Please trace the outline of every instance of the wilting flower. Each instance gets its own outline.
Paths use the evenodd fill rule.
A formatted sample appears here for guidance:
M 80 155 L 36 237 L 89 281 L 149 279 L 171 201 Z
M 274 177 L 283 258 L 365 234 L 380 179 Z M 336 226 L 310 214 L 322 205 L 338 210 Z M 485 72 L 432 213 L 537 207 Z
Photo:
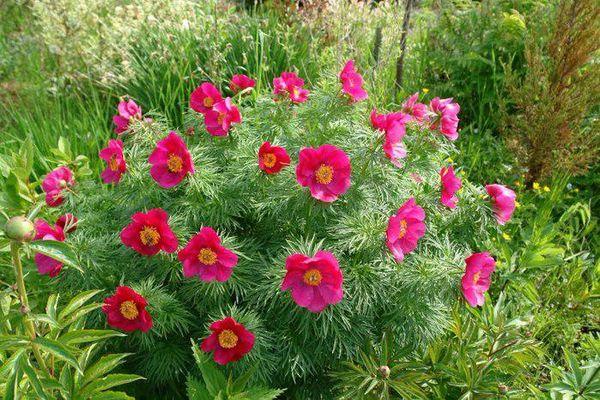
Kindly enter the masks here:
M 430 128 L 433 130 L 438 130 L 451 141 L 458 139 L 458 134 L 457 130 L 459 121 L 458 114 L 460 110 L 458 103 L 453 102 L 453 98 L 441 99 L 437 97 L 430 102 L 430 109 L 435 115 Z
M 56 222 L 56 226 L 60 227 L 66 233 L 70 233 L 76 230 L 77 228 L 78 220 L 74 215 L 70 213 L 63 214 L 65 215 L 60 216 Z
M 330 304 L 336 304 L 340 302 L 343 296 L 343 288 L 342 290 L 343 276 L 338 261 L 332 253 L 325 251 L 319 251 L 312 257 L 297 253 L 289 256 L 286 260 L 286 274 L 281 286 L 281 290 L 285 291 L 290 289 L 293 300 L 301 307 L 306 308 L 312 312 L 317 313 L 323 310 Z
M 462 183 L 460 179 L 455 175 L 453 167 L 449 166 L 450 167 L 443 167 L 440 171 L 440 175 L 442 188 L 441 193 L 441 203 L 448 207 L 452 209 L 456 207 L 458 199 L 455 194 L 461 187 Z
M 232 77 L 230 83 L 229 88 L 233 93 L 237 93 L 246 89 L 255 87 L 255 81 L 249 77 L 243 74 L 237 74 Z
M 221 240 L 215 231 L 209 227 L 203 227 L 188 243 L 184 248 L 179 251 L 178 256 L 183 265 L 183 273 L 185 277 L 199 276 L 201 280 L 208 282 L 215 281 L 223 282 L 229 279 L 238 261 L 238 257 L 230 250 L 221 245 Z
M 65 234 L 62 227 L 57 224 L 52 228 L 44 219 L 39 219 L 35 221 L 35 226 L 36 234 L 34 240 L 52 240 L 61 242 L 65 240 Z M 48 275 L 51 277 L 57 276 L 63 267 L 62 263 L 44 254 L 36 253 L 34 259 L 39 273 L 43 275 Z
M 60 166 L 55 169 L 48 174 L 47 174 L 42 183 L 42 188 L 46 194 L 45 199 L 47 205 L 51 207 L 58 206 L 64 202 L 63 191 L 70 187 L 75 183 L 72 171 L 67 166 Z
M 106 298 L 102 307 L 102 311 L 106 314 L 108 324 L 112 327 L 128 332 L 139 330 L 146 332 L 153 326 L 152 318 L 146 309 L 147 303 L 146 299 L 131 288 L 126 286 L 118 286 L 114 295 Z
M 163 188 L 169 188 L 175 186 L 181 182 L 188 173 L 194 174 L 194 166 L 189 152 L 185 143 L 179 135 L 171 131 L 168 136 L 158 142 L 154 150 L 149 157 L 148 161 L 152 166 L 150 173 L 153 179 Z
M 325 144 L 317 148 L 305 148 L 300 151 L 299 156 L 299 161 L 296 170 L 296 175 L 298 183 L 304 187 L 309 187 L 312 196 L 315 198 L 325 202 L 334 202 L 339 196 L 347 191 L 350 185 L 351 168 L 350 161 L 345 152 L 335 146 L 329 144 Z
M 492 197 L 492 205 L 497 221 L 501 225 L 503 225 L 510 220 L 516 206 L 516 195 L 514 191 L 502 185 L 496 184 L 491 184 L 485 186 L 487 193 Z
M 176 251 L 178 244 L 178 240 L 168 224 L 168 215 L 162 208 L 155 208 L 146 213 L 140 212 L 135 213 L 131 218 L 132 222 L 123 229 L 120 236 L 122 243 L 143 255 L 155 255 L 161 250 L 171 254 Z
M 495 261 L 488 252 L 482 252 L 473 254 L 466 259 L 466 269 L 461 281 L 461 287 L 463 295 L 469 304 L 474 307 L 483 305 L 485 299 L 484 294 L 489 288 L 491 282 L 490 277 L 495 268 Z
M 118 105 L 118 114 L 113 116 L 113 121 L 115 125 L 115 133 L 120 134 L 128 130 L 130 122 L 133 120 L 142 120 L 142 109 L 131 99 L 127 101 L 120 101 Z
M 281 171 L 282 168 L 290 164 L 290 158 L 285 149 L 285 148 L 278 146 L 272 146 L 268 141 L 263 143 L 259 149 L 258 156 L 258 160 L 259 168 L 268 174 L 275 174 Z
M 340 74 L 339 77 L 342 84 L 342 91 L 350 97 L 353 102 L 357 102 L 369 98 L 367 93 L 362 86 L 363 84 L 363 78 L 357 71 L 354 64 L 354 60 L 349 60 L 345 65 Z
M 241 122 L 241 116 L 237 107 L 232 103 L 230 98 L 228 97 L 214 105 L 212 110 L 206 112 L 205 117 L 205 125 L 208 132 L 214 136 L 226 136 L 228 133 L 232 124 Z
M 222 95 L 216 87 L 210 83 L 204 82 L 193 91 L 190 96 L 190 107 L 194 110 L 200 113 L 205 114 L 212 109 L 215 104 L 223 100 Z
M 371 113 L 371 122 L 373 127 L 378 130 L 384 132 L 385 136 L 383 146 L 384 152 L 387 158 L 391 160 L 393 164 L 399 167 L 402 165 L 401 160 L 402 158 L 406 157 L 407 152 L 402 140 L 406 133 L 406 123 L 411 120 L 410 115 L 401 112 L 385 114 L 378 114 L 374 108 Z
M 108 146 L 99 152 L 99 157 L 105 161 L 107 165 L 106 169 L 101 173 L 101 177 L 104 183 L 118 183 L 126 170 L 126 163 L 123 154 L 123 142 L 120 140 L 113 140 L 109 140 Z
M 201 348 L 204 352 L 213 352 L 213 360 L 219 364 L 222 365 L 239 360 L 253 348 L 255 340 L 254 334 L 246 329 L 244 326 L 236 321 L 231 317 L 227 317 L 211 324 L 209 328 L 212 332 L 209 336 L 202 341 Z
M 419 94 L 417 92 L 412 95 L 403 103 L 402 108 L 402 112 L 410 115 L 414 119 L 420 122 L 424 120 L 428 110 L 427 105 L 418 102 L 418 98 Z
M 416 248 L 418 240 L 425 234 L 426 228 L 424 221 L 425 217 L 425 213 L 423 209 L 417 205 L 414 198 L 409 198 L 400 208 L 395 215 L 391 216 L 389 220 L 386 235 L 387 239 L 386 244 L 398 262 L 403 261 L 405 255 Z
M 293 72 L 283 72 L 280 77 L 274 78 L 273 83 L 274 89 L 273 93 L 278 96 L 288 97 L 294 103 L 302 103 L 306 101 L 308 97 L 309 91 L 303 88 L 304 84 L 304 80 L 300 78 Z

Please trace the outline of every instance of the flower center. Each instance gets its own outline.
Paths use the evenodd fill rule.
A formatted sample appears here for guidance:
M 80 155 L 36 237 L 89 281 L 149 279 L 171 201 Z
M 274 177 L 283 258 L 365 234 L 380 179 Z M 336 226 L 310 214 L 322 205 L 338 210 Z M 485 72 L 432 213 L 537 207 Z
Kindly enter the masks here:
M 316 174 L 316 179 L 318 183 L 323 184 L 330 184 L 333 179 L 333 168 L 327 165 L 323 164 L 321 164 L 321 166 L 317 169 Z
M 115 155 L 112 155 L 108 163 L 108 165 L 111 171 L 117 171 L 118 169 L 118 163 Z
M 183 167 L 183 161 L 180 157 L 176 155 L 171 153 L 168 158 L 167 165 L 169 171 L 173 173 L 178 173 L 182 171 Z
M 147 246 L 153 246 L 157 244 L 160 239 L 160 235 L 155 227 L 145 225 L 139 234 L 140 239 L 143 244 Z
M 207 265 L 213 265 L 217 261 L 217 257 L 216 253 L 212 250 L 208 248 L 202 248 L 198 254 L 198 259 L 202 264 Z
M 297 87 L 293 87 L 292 90 L 292 95 L 293 97 L 297 97 L 299 93 L 299 89 Z
M 400 222 L 398 238 L 401 239 L 406 235 L 407 231 L 407 221 L 403 219 Z
M 210 97 L 205 97 L 203 100 L 203 105 L 208 108 L 211 108 L 213 106 L 214 102 L 214 100 Z
M 217 116 L 217 121 L 219 125 L 222 125 L 226 115 L 223 113 L 219 113 L 218 118 Z
M 315 269 L 310 269 L 304 273 L 303 279 L 304 283 L 310 286 L 317 286 L 321 283 L 322 279 L 322 276 L 319 270 Z
M 262 160 L 266 167 L 270 168 L 274 166 L 277 160 L 276 156 L 272 153 L 267 153 L 262 156 Z
M 473 275 L 473 283 L 476 284 L 478 283 L 481 273 L 482 272 L 478 272 Z
M 229 349 L 233 348 L 237 345 L 238 341 L 238 336 L 232 331 L 228 329 L 226 329 L 221 332 L 218 336 L 218 340 L 219 344 L 222 348 Z
M 136 305 L 133 301 L 127 300 L 129 301 L 125 301 L 120 304 L 120 312 L 123 317 L 129 320 L 132 320 L 138 317 L 139 313 L 139 312 Z

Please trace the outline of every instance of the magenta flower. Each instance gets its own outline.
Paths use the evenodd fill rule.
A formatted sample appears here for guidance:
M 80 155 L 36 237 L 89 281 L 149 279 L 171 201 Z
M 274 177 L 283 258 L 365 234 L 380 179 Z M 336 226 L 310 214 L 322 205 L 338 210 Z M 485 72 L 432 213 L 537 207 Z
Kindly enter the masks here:
M 435 116 L 430 127 L 433 130 L 438 130 L 451 141 L 456 140 L 459 136 L 457 131 L 459 119 L 457 116 L 460 110 L 458 103 L 453 102 L 453 98 L 441 99 L 437 97 L 430 102 L 430 107 Z
M 309 187 L 312 197 L 325 202 L 334 202 L 339 196 L 347 191 L 350 185 L 351 169 L 350 161 L 345 152 L 335 146 L 329 144 L 325 144 L 317 148 L 305 148 L 300 151 L 299 156 L 299 161 L 296 170 L 296 177 L 299 184 L 304 187 Z
M 215 86 L 208 82 L 204 82 L 193 91 L 190 96 L 190 107 L 197 112 L 205 114 L 212 109 L 214 105 L 223 100 L 220 92 Z
M 61 228 L 64 232 L 66 235 L 66 233 L 70 233 L 76 230 L 78 225 L 78 218 L 74 216 L 74 215 L 70 213 L 65 213 L 67 214 L 62 215 L 58 218 L 56 222 L 56 226 Z
M 212 110 L 205 113 L 205 125 L 208 132 L 214 136 L 227 136 L 232 124 L 239 123 L 242 121 L 240 113 L 237 107 L 232 103 L 230 98 L 228 97 L 214 105 Z
M 303 254 L 297 253 L 289 256 L 286 260 L 286 269 L 287 271 L 282 283 L 281 290 L 284 291 L 291 289 L 291 294 L 295 303 L 301 307 L 306 308 L 312 312 L 317 313 L 323 310 L 330 304 L 336 304 L 340 302 L 343 296 L 343 288 L 342 290 L 343 276 L 338 261 L 332 253 L 325 251 L 319 251 L 313 257 L 309 257 Z
M 230 250 L 222 246 L 220 238 L 212 228 L 208 227 L 204 227 L 195 236 L 191 238 L 187 245 L 178 252 L 178 259 L 183 263 L 183 273 L 185 277 L 197 276 L 202 280 L 206 282 L 216 281 L 223 282 L 228 280 L 232 274 L 233 268 L 237 265 L 238 259 L 237 255 Z
M 113 140 L 109 140 L 108 146 L 99 152 L 99 157 L 105 161 L 107 165 L 106 169 L 101 173 L 101 177 L 104 183 L 118 183 L 126 170 L 126 163 L 123 154 L 123 142 L 120 140 Z
M 64 202 L 63 192 L 73 185 L 75 183 L 72 171 L 67 166 L 60 166 L 55 169 L 48 174 L 47 174 L 42 183 L 42 190 L 46 193 L 45 200 L 47 205 L 51 207 L 58 206 Z
M 65 240 L 65 234 L 62 228 L 57 224 L 52 228 L 44 219 L 37 219 L 35 223 L 36 234 L 34 240 L 52 240 L 61 242 Z M 48 275 L 51 277 L 57 276 L 60 272 L 63 266 L 61 262 L 43 254 L 37 253 L 34 258 L 38 271 L 41 275 Z
M 339 77 L 342 84 L 342 91 L 349 96 L 352 102 L 356 102 L 369 98 L 367 93 L 362 86 L 363 86 L 363 80 L 362 76 L 358 73 L 354 65 L 354 60 L 349 60 L 344 67 L 340 73 Z
M 492 198 L 492 205 L 498 224 L 503 225 L 509 221 L 516 207 L 516 195 L 514 191 L 502 185 L 496 184 L 492 184 L 485 187 L 487 192 Z
M 258 154 L 258 163 L 261 170 L 268 174 L 275 174 L 281 171 L 281 169 L 290 164 L 290 158 L 284 147 L 271 145 L 270 142 L 266 141 L 260 146 Z
M 491 283 L 490 276 L 495 268 L 495 261 L 488 252 L 482 252 L 473 254 L 466 259 L 466 269 L 461 281 L 461 289 L 465 298 L 471 307 L 482 306 L 485 300 L 484 294 L 489 288 Z
M 142 255 L 151 256 L 156 254 L 162 250 L 168 253 L 172 253 L 176 251 L 178 246 L 178 240 L 168 223 L 168 214 L 161 208 L 150 209 L 147 213 L 137 212 L 131 217 L 131 222 L 121 232 L 120 237 L 123 244 L 131 248 Z
M 229 87 L 231 91 L 235 94 L 248 88 L 254 88 L 256 83 L 253 79 L 243 74 L 237 74 L 239 75 L 234 75 L 231 79 Z
M 168 136 L 158 142 L 154 150 L 149 157 L 148 161 L 152 166 L 150 173 L 153 179 L 163 188 L 170 188 L 180 183 L 188 173 L 193 174 L 195 170 L 191 156 L 184 141 L 175 132 L 171 131 Z
M 273 83 L 274 89 L 273 93 L 279 97 L 288 97 L 292 102 L 297 104 L 305 102 L 308 97 L 309 91 L 303 88 L 304 84 L 304 80 L 300 78 L 293 72 L 283 72 L 280 77 L 274 78 Z
M 135 119 L 140 120 L 142 119 L 142 109 L 131 99 L 127 101 L 120 101 L 118 105 L 118 114 L 113 116 L 113 122 L 116 126 L 114 130 L 119 135 L 128 130 L 130 122 Z
M 240 324 L 231 317 L 227 317 L 221 320 L 213 322 L 210 326 L 211 334 L 201 342 L 201 349 L 205 352 L 213 352 L 213 358 L 216 363 L 223 365 L 237 361 L 243 357 L 253 348 L 255 341 L 255 337 L 253 333 L 246 329 L 244 325 Z
M 402 112 L 408 114 L 417 121 L 422 122 L 426 116 L 428 111 L 427 105 L 418 102 L 418 96 L 419 96 L 418 92 L 412 95 L 403 103 L 402 108 Z
M 440 175 L 442 188 L 441 195 L 441 203 L 446 206 L 452 209 L 456 207 L 458 199 L 455 194 L 462 186 L 461 180 L 455 175 L 453 167 L 449 166 L 450 167 L 443 167 L 440 171 Z
M 387 239 L 386 243 L 397 262 L 403 261 L 404 255 L 414 250 L 417 246 L 418 240 L 425 234 L 426 226 L 424 222 L 425 216 L 425 212 L 421 207 L 417 205 L 414 198 L 409 198 L 400 208 L 395 215 L 391 216 L 389 220 L 386 235 Z
M 403 142 L 402 141 L 406 133 L 406 123 L 411 120 L 410 115 L 401 112 L 385 114 L 378 114 L 374 108 L 371 113 L 371 122 L 373 127 L 378 130 L 384 132 L 385 136 L 383 146 L 384 152 L 387 158 L 389 158 L 393 164 L 399 167 L 402 166 L 401 158 L 406 157 L 407 152 Z

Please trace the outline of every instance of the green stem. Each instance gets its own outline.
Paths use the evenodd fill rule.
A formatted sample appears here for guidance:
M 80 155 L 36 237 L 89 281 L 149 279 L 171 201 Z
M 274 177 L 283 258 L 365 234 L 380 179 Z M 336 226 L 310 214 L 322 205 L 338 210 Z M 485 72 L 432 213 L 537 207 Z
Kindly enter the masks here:
M 359 173 L 359 178 L 363 179 L 367 169 L 369 166 L 372 160 L 373 159 L 378 147 L 383 141 L 384 134 L 375 141 L 372 147 L 368 153 L 367 152 L 366 158 L 362 167 Z

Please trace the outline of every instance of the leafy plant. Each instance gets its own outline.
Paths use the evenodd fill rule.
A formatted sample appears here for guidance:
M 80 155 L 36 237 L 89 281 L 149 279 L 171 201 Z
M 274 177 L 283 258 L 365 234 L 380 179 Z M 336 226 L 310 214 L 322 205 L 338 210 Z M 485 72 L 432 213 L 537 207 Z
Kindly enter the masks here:
M 600 361 L 596 359 L 581 365 L 574 355 L 565 350 L 565 356 L 570 370 L 566 371 L 556 367 L 551 368 L 556 381 L 544 387 L 550 391 L 552 398 L 558 398 L 578 400 L 586 400 L 598 398 L 600 395 Z

